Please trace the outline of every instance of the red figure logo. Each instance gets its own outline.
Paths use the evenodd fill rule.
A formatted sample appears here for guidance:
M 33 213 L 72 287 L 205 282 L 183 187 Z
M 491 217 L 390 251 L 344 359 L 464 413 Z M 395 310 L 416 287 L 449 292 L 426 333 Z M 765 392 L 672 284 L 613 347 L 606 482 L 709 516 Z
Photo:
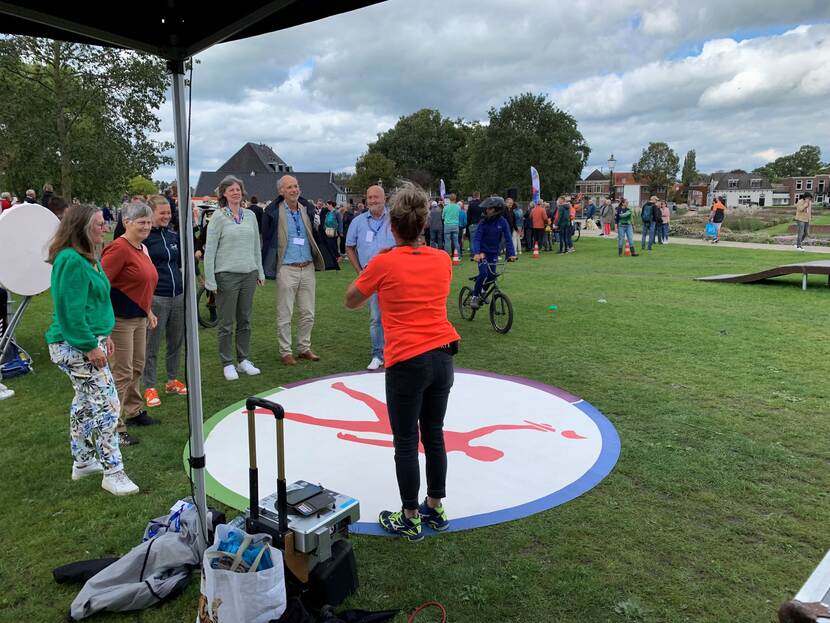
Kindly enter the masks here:
M 367 394 L 348 388 L 343 382 L 335 382 L 331 387 L 368 406 L 374 414 L 374 419 L 362 421 L 342 420 L 319 418 L 299 413 L 285 412 L 285 419 L 328 428 L 342 429 L 336 434 L 338 438 L 347 441 L 385 447 L 393 447 L 392 440 L 365 438 L 341 430 L 362 433 L 372 433 L 393 436 L 386 404 Z M 470 441 L 500 430 L 532 430 L 540 432 L 557 432 L 554 427 L 545 423 L 536 423 L 525 420 L 525 424 L 497 424 L 478 428 L 468 432 L 444 431 L 444 439 L 447 452 L 462 452 L 472 459 L 488 462 L 497 461 L 505 455 L 502 451 L 488 446 L 470 445 Z M 572 430 L 565 430 L 560 433 L 562 437 L 572 440 L 587 439 Z M 263 409 L 256 409 L 257 414 L 273 415 L 270 411 Z M 424 453 L 423 446 L 419 443 L 419 452 Z

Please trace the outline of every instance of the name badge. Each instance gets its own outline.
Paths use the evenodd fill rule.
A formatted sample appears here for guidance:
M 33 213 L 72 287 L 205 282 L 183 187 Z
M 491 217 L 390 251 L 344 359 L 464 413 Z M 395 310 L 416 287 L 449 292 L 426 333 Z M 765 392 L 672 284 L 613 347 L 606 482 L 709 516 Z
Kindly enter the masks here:
M 370 243 L 373 242 L 374 236 L 374 232 L 370 231 L 366 231 L 365 237 L 365 241 Z
M 293 244 L 296 245 L 300 246 L 304 246 L 305 242 L 305 239 L 300 237 L 294 237 L 293 240 Z

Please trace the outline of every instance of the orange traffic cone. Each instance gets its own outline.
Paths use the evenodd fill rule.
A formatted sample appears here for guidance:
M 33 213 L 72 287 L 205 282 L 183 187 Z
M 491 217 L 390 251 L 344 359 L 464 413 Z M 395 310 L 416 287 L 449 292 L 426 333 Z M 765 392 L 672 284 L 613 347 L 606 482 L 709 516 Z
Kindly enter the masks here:
M 539 252 L 538 241 L 534 243 L 532 258 L 535 259 L 539 259 Z
M 452 260 L 452 265 L 455 266 L 460 265 L 460 259 L 458 253 L 458 249 L 456 248 L 453 253 Z
M 631 252 L 628 240 L 626 238 L 625 243 L 623 255 L 626 256 L 631 256 Z

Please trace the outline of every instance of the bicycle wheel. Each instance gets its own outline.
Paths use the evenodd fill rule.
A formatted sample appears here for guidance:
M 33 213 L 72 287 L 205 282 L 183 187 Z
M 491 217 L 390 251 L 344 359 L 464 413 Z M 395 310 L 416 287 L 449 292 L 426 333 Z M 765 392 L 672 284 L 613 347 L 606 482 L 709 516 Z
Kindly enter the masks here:
M 218 321 L 214 296 L 206 290 L 204 286 L 200 286 L 197 297 L 197 313 L 199 325 L 205 328 L 212 328 L 216 326 Z
M 502 334 L 506 334 L 512 326 L 513 318 L 513 310 L 511 301 L 504 293 L 496 292 L 491 300 L 489 313 L 491 324 L 496 332 Z
M 471 287 L 465 286 L 459 291 L 458 303 L 460 316 L 465 320 L 472 321 L 475 315 L 477 310 L 471 308 L 470 303 L 470 299 L 472 295 Z
M 581 225 L 577 223 L 575 226 L 574 231 L 572 235 L 572 241 L 575 242 L 579 240 L 581 232 Z

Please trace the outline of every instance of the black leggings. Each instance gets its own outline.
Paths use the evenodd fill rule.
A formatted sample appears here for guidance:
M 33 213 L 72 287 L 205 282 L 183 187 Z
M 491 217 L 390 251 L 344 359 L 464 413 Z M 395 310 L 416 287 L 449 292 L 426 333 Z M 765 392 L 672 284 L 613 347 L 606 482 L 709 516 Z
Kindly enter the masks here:
M 395 364 L 385 370 L 387 407 L 394 440 L 396 473 L 403 509 L 415 510 L 419 503 L 420 474 L 419 461 L 419 427 L 426 460 L 427 496 L 441 500 L 446 496 L 445 487 L 447 463 L 443 432 L 443 423 L 450 391 L 454 378 L 453 357 L 447 352 L 437 349 Z

